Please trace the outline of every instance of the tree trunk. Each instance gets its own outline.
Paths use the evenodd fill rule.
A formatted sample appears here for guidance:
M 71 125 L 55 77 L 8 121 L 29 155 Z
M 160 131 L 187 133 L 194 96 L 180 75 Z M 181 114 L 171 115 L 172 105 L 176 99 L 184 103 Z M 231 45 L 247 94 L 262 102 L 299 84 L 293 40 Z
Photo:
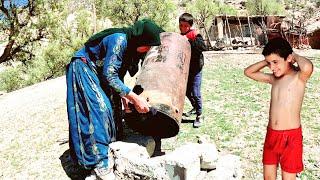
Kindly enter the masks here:
M 96 7 L 94 1 L 92 4 L 93 12 L 94 29 L 93 30 L 95 34 L 97 31 L 97 22 Z
M 9 60 L 10 59 L 9 56 L 10 58 L 10 53 L 12 49 L 13 45 L 15 41 L 14 40 L 10 40 L 8 44 L 6 46 L 3 53 L 0 58 L 0 64 Z

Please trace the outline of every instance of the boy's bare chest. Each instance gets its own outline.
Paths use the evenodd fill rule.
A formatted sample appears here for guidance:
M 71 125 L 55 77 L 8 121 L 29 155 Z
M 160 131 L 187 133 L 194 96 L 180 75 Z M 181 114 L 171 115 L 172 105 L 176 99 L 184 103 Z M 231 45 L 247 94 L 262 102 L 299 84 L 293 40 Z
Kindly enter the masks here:
M 292 77 L 285 78 L 277 80 L 275 82 L 272 86 L 272 97 L 275 98 L 279 99 L 281 100 L 294 98 L 298 96 L 298 97 L 303 95 L 304 89 L 304 84 L 301 82 L 299 80 L 296 76 L 292 76 Z
M 281 80 L 277 81 L 273 84 L 272 89 L 277 91 L 280 92 L 286 92 L 291 91 L 294 87 L 295 86 L 297 85 L 297 82 L 293 81 L 288 81 Z

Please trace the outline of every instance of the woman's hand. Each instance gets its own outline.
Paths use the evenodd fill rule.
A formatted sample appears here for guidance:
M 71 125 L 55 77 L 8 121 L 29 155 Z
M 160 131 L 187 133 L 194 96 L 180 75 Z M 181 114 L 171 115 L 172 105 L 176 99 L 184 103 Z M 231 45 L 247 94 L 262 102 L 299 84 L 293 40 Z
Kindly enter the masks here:
M 140 113 L 145 113 L 149 112 L 149 106 L 150 106 L 148 102 L 142 97 L 141 96 L 137 96 L 137 98 L 135 100 L 134 105 L 136 110 Z
M 149 112 L 149 108 L 150 106 L 149 104 L 144 97 L 139 96 L 133 92 L 132 91 L 127 95 L 124 97 L 130 100 L 129 101 L 133 103 L 136 110 L 140 113 L 145 113 Z
M 122 101 L 124 108 L 124 112 L 127 113 L 131 113 L 132 111 L 129 106 L 130 100 L 128 98 L 124 97 L 120 98 L 122 99 Z

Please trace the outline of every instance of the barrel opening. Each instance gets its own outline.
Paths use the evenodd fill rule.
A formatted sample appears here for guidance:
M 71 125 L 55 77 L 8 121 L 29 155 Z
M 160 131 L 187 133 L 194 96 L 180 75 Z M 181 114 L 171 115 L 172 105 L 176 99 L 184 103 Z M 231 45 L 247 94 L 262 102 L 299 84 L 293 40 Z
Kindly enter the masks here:
M 131 113 L 126 114 L 125 119 L 126 124 L 131 128 L 139 132 L 144 135 L 152 136 L 156 136 L 162 138 L 167 138 L 172 137 L 178 134 L 179 130 L 179 126 L 175 120 L 171 117 L 163 113 L 152 107 L 151 107 L 149 112 L 145 114 L 141 114 L 136 111 L 134 111 Z

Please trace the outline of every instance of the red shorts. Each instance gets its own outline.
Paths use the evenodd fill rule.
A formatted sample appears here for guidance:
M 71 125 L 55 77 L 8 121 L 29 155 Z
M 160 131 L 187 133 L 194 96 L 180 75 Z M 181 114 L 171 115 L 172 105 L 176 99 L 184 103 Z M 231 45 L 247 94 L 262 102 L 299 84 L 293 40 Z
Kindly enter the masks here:
M 303 150 L 302 139 L 303 139 L 302 135 L 302 131 L 301 127 L 296 129 L 286 130 L 274 130 L 268 127 L 265 141 L 264 145 L 263 160 L 263 165 L 278 165 L 279 162 L 282 170 L 289 173 L 300 173 L 303 169 L 302 154 Z

